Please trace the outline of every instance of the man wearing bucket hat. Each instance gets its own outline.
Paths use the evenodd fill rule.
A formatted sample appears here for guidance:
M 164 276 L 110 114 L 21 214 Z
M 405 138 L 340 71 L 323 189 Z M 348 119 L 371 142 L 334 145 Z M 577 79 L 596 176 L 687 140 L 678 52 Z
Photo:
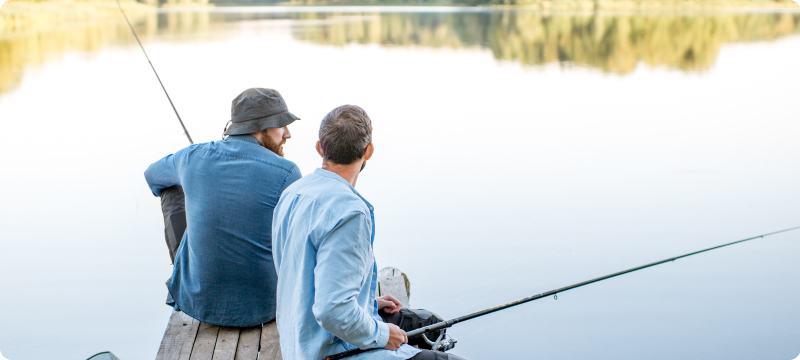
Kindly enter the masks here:
M 292 162 L 284 158 L 282 146 L 291 136 L 287 126 L 299 118 L 289 112 L 285 101 L 276 90 L 251 87 L 233 99 L 230 120 L 224 131 L 225 140 L 191 145 L 150 165 L 145 172 L 145 178 L 153 194 L 158 197 L 164 189 L 182 185 L 185 197 L 186 229 L 175 251 L 173 274 L 167 285 L 175 308 L 202 322 L 221 326 L 249 327 L 269 322 L 275 319 L 277 277 L 272 254 L 271 226 L 274 207 L 284 189 L 301 177 L 300 169 Z

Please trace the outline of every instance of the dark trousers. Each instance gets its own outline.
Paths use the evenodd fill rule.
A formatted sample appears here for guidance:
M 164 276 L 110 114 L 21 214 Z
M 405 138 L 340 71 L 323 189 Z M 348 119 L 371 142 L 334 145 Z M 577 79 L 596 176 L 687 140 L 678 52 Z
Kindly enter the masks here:
M 388 314 L 381 311 L 380 315 L 384 322 L 395 324 L 403 330 L 408 331 L 414 330 L 424 326 L 434 324 L 443 320 L 435 314 L 426 310 L 420 309 L 411 309 L 403 308 L 398 313 L 392 314 Z M 463 358 L 443 352 L 430 350 L 432 347 L 420 337 L 409 338 L 409 345 L 416 346 L 423 350 L 409 360 L 464 360 Z M 432 342 L 439 336 L 440 332 L 445 330 L 428 332 L 426 335 Z

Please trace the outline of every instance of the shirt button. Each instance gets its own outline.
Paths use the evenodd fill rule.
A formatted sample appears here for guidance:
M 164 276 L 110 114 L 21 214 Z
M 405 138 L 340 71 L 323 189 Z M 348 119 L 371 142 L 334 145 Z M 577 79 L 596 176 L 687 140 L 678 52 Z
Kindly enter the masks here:
M 374 209 L 371 205 L 369 208 L 370 211 L 374 211 Z

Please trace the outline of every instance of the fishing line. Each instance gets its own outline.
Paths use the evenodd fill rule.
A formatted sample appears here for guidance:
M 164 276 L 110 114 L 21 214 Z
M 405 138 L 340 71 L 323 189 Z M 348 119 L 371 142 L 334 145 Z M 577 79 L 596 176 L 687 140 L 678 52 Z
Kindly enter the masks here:
M 422 335 L 428 332 L 434 331 L 451 327 L 457 323 L 475 318 L 535 300 L 556 295 L 559 293 L 636 271 L 695 255 L 705 252 L 721 248 L 740 243 L 794 230 L 800 229 L 800 226 L 785 229 L 723 244 L 678 256 L 647 264 L 589 280 L 521 299 L 477 312 L 423 327 L 406 333 L 408 338 Z M 323 360 L 336 360 L 351 356 L 374 349 L 361 350 L 357 348 L 324 357 Z
M 183 122 L 168 93 L 151 61 L 145 50 L 125 12 L 121 5 L 119 0 L 116 1 L 126 21 L 134 35 L 138 43 L 160 84 L 181 125 L 188 140 L 189 140 L 190 144 L 194 144 L 192 139 L 188 132 L 188 131 Z

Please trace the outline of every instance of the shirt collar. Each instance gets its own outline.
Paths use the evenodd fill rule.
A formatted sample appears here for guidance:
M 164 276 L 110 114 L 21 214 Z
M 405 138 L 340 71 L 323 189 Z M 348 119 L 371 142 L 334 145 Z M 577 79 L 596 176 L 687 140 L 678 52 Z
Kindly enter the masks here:
M 333 172 L 319 168 L 314 171 L 314 174 L 335 180 L 341 182 L 345 184 L 360 198 L 365 202 L 368 207 L 370 211 L 373 211 L 373 206 L 362 196 L 352 187 L 352 185 L 339 175 Z
M 339 175 L 334 172 L 327 170 L 319 168 L 315 169 L 314 174 L 322 176 L 328 178 L 336 180 L 347 184 L 351 189 L 352 187 L 349 182 L 348 182 L 343 178 Z
M 245 134 L 243 135 L 231 135 L 226 138 L 226 142 L 228 140 L 237 140 L 255 144 L 261 146 L 261 145 L 255 137 L 249 134 Z

